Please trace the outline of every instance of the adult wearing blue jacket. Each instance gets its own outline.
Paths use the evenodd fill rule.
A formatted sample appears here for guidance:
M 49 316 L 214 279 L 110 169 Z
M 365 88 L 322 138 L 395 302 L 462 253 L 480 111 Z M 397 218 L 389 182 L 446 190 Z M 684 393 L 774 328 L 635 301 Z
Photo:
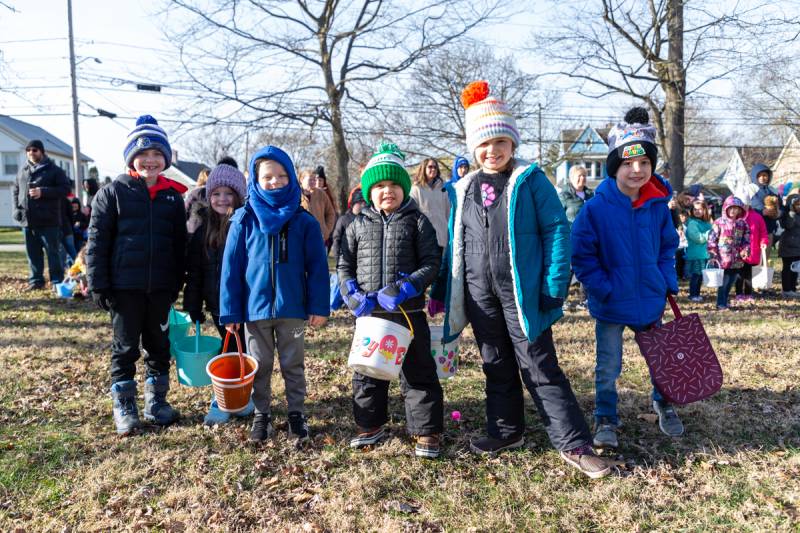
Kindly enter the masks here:
M 247 203 L 234 213 L 226 242 L 220 286 L 220 323 L 233 333 L 244 322 L 247 352 L 259 361 L 259 368 L 254 379 L 252 398 L 256 413 L 250 437 L 251 441 L 262 442 L 272 434 L 271 399 L 271 378 L 276 346 L 279 353 L 281 372 L 285 382 L 290 435 L 300 442 L 308 440 L 308 428 L 304 413 L 306 386 L 304 371 L 304 320 L 314 327 L 323 326 L 329 313 L 327 256 L 319 224 L 313 216 L 300 207 L 301 190 L 292 161 L 285 152 L 275 146 L 267 146 L 256 152 L 250 162 Z

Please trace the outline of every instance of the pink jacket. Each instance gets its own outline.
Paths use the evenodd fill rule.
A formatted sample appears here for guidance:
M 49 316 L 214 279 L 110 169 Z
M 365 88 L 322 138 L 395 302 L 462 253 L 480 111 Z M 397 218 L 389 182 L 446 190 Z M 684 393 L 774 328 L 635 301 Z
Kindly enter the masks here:
M 749 208 L 744 219 L 750 230 L 750 254 L 748 258 L 744 260 L 746 264 L 755 265 L 761 264 L 761 252 L 760 250 L 761 244 L 769 246 L 769 236 L 764 219 L 755 209 Z

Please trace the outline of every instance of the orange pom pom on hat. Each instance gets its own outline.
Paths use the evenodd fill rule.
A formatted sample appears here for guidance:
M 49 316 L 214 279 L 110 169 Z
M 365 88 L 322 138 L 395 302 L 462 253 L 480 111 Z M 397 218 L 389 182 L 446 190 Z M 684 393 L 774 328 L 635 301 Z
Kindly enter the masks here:
M 516 122 L 506 103 L 496 98 L 489 96 L 490 90 L 488 82 L 482 80 L 472 82 L 465 87 L 461 95 L 461 102 L 465 109 L 465 118 L 466 140 L 468 148 L 471 154 L 482 143 L 495 138 L 506 137 L 511 139 L 515 147 L 520 147 L 520 137 Z

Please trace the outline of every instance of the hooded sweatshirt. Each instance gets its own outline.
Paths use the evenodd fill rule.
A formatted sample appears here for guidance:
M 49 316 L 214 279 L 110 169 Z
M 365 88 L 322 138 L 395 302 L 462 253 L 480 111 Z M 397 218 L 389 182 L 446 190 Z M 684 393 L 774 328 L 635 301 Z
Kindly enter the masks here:
M 467 166 L 469 169 L 469 164 L 468 160 L 464 158 L 459 156 L 460 157 L 456 157 L 451 173 L 451 178 L 448 184 L 455 184 L 459 179 L 458 168 L 462 166 Z
M 764 208 L 764 199 L 769 195 L 779 197 L 777 190 L 770 186 L 771 181 L 773 174 L 770 168 L 766 165 L 762 163 L 758 163 L 753 166 L 750 173 L 752 182 L 758 187 L 758 191 L 752 194 L 750 206 L 755 209 L 760 213 Z M 769 175 L 768 183 L 764 185 L 759 184 L 757 177 L 760 172 L 765 172 Z
M 743 259 L 749 257 L 750 251 L 750 230 L 743 217 L 731 218 L 732 207 L 740 207 L 744 212 L 744 205 L 737 197 L 729 196 L 723 204 L 723 214 L 713 222 L 707 245 L 710 260 L 716 260 L 722 269 L 738 269 L 743 267 Z

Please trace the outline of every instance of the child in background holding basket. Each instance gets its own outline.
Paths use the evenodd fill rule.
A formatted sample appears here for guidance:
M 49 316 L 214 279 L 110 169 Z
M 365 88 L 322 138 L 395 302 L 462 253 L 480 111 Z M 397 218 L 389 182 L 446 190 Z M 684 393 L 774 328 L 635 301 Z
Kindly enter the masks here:
M 113 334 L 111 361 L 111 373 L 114 423 L 118 434 L 126 435 L 140 426 L 136 398 L 136 362 L 140 356 L 140 342 L 144 349 L 146 370 L 144 419 L 158 425 L 169 425 L 180 415 L 166 400 L 169 384 L 170 357 L 168 332 L 169 312 L 183 284 L 186 238 L 185 211 L 182 196 L 186 187 L 161 175 L 173 158 L 166 133 L 151 115 L 143 115 L 137 119 L 136 126 L 127 138 L 124 157 L 129 170 L 101 189 L 93 199 L 86 256 L 89 287 L 95 304 L 111 315 Z
M 628 111 L 623 122 L 616 125 L 609 133 L 609 152 L 606 163 L 608 176 L 597 189 L 595 196 L 578 215 L 572 227 L 573 254 L 572 263 L 577 278 L 586 286 L 590 314 L 596 320 L 595 419 L 594 445 L 614 448 L 618 446 L 617 431 L 620 423 L 617 411 L 617 381 L 622 369 L 623 332 L 627 326 L 635 331 L 644 330 L 660 321 L 668 294 L 678 294 L 678 283 L 675 262 L 675 254 L 679 241 L 668 206 L 672 191 L 669 182 L 653 173 L 657 161 L 656 132 L 645 109 L 638 107 Z M 684 427 L 673 406 L 666 402 L 657 389 L 652 387 L 652 406 L 658 417 L 661 431 L 670 436 L 682 436 Z
M 187 257 L 186 285 L 184 289 L 184 308 L 189 314 L 194 323 L 204 323 L 206 319 L 203 308 L 209 312 L 220 336 L 224 339 L 226 330 L 219 322 L 220 313 L 219 306 L 220 284 L 223 255 L 231 218 L 234 212 L 242 206 L 247 193 L 245 176 L 236 168 L 226 164 L 220 164 L 209 173 L 205 186 L 205 199 L 197 200 L 194 207 L 198 225 L 190 236 Z M 230 414 L 219 410 L 216 399 L 212 397 L 210 407 L 204 421 L 208 425 L 225 423 L 231 419 Z M 240 417 L 249 416 L 253 411 L 252 399 L 245 409 L 235 414 Z
M 356 317 L 371 315 L 405 326 L 410 320 L 414 335 L 403 360 L 400 376 L 401 388 L 405 402 L 407 431 L 416 439 L 415 456 L 435 459 L 440 453 L 440 435 L 443 429 L 443 392 L 437 376 L 436 365 L 431 355 L 430 332 L 424 312 L 424 291 L 434 280 L 440 267 L 441 255 L 434 228 L 409 195 L 411 187 L 410 177 L 404 167 L 404 156 L 394 144 L 383 143 L 367 164 L 361 176 L 362 194 L 367 205 L 348 227 L 341 245 L 337 268 L 341 292 L 348 306 Z M 350 442 L 351 447 L 358 448 L 376 444 L 385 437 L 384 425 L 388 420 L 388 394 L 389 382 L 355 372 L 353 378 L 353 411 L 359 433 Z
M 686 252 L 686 273 L 690 276 L 689 291 L 689 300 L 693 302 L 703 302 L 700 293 L 702 278 L 702 272 L 708 259 L 707 242 L 711 227 L 709 210 L 704 201 L 695 199 L 692 204 L 692 210 L 686 226 L 685 233 L 688 244 Z
M 524 383 L 539 411 L 551 443 L 565 461 L 591 478 L 600 478 L 610 473 L 610 466 L 592 450 L 590 432 L 567 378 L 559 366 L 550 326 L 563 316 L 562 307 L 570 279 L 569 252 L 569 223 L 556 191 L 538 166 L 515 158 L 514 153 L 521 141 L 516 122 L 505 103 L 490 95 L 488 82 L 478 81 L 469 84 L 460 95 L 466 117 L 467 144 L 478 165 L 478 170 L 468 174 L 452 186 L 449 245 L 442 280 L 437 285 L 428 309 L 433 315 L 446 297 L 445 340 L 454 339 L 470 322 L 480 351 L 485 375 L 487 436 L 473 439 L 469 447 L 475 454 L 488 455 L 524 446 L 525 426 Z
M 720 268 L 724 269 L 723 283 L 717 290 L 717 309 L 721 311 L 728 311 L 728 297 L 732 286 L 740 274 L 744 259 L 750 256 L 750 229 L 744 219 L 745 213 L 745 206 L 740 199 L 731 195 L 724 201 L 722 215 L 713 222 L 707 245 L 710 259 L 718 262 Z
M 273 434 L 271 410 L 271 379 L 276 348 L 285 385 L 288 408 L 289 434 L 300 444 L 310 439 L 304 406 L 306 387 L 304 368 L 304 341 L 305 319 L 311 327 L 323 327 L 329 314 L 328 291 L 329 285 L 326 252 L 318 222 L 300 206 L 301 189 L 290 157 L 278 147 L 268 146 L 257 151 L 250 160 L 247 203 L 232 216 L 223 257 L 220 290 L 219 322 L 231 333 L 236 333 L 244 322 L 247 353 L 258 361 L 259 367 L 254 378 L 252 398 L 255 405 L 255 415 L 250 436 L 252 442 L 261 443 Z

